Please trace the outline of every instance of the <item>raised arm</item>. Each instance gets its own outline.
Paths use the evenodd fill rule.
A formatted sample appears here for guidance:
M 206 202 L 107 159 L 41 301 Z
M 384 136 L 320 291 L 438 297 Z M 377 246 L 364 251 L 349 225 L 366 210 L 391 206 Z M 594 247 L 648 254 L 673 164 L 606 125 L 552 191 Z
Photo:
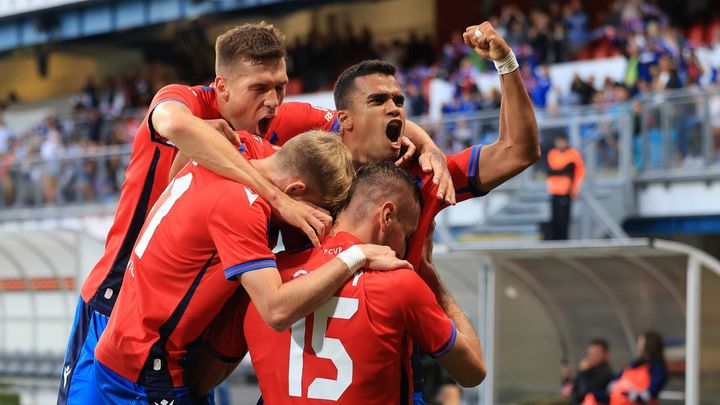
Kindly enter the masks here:
M 479 189 L 484 192 L 488 192 L 519 173 L 536 162 L 540 156 L 540 151 L 537 125 L 531 100 L 523 83 L 514 54 L 506 42 L 495 30 L 488 21 L 479 25 L 468 27 L 463 36 L 466 44 L 474 49 L 477 54 L 495 62 L 500 78 L 502 94 L 499 123 L 500 133 L 496 142 L 484 147 L 481 154 L 476 179 Z
M 331 218 L 325 214 L 290 198 L 265 179 L 235 148 L 224 133 L 221 135 L 212 125 L 193 115 L 188 107 L 178 102 L 163 102 L 155 107 L 152 113 L 151 120 L 154 131 L 159 135 L 171 141 L 187 159 L 192 159 L 215 173 L 249 186 L 269 203 L 278 217 L 282 220 L 300 229 L 307 234 L 314 245 L 319 246 L 319 242 L 331 222 Z

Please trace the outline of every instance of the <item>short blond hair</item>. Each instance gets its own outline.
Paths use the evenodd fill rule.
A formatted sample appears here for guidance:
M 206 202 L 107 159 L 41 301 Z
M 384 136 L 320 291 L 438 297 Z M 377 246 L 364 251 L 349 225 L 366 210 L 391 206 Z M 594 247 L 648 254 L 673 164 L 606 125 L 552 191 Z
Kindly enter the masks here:
M 258 23 L 247 23 L 233 28 L 217 37 L 215 48 L 216 54 L 215 69 L 218 74 L 226 68 L 230 68 L 235 64 L 243 60 L 255 64 L 273 64 L 286 56 L 286 50 L 284 42 L 285 38 L 278 28 L 263 21 Z
M 307 187 L 320 191 L 324 196 L 325 208 L 333 209 L 345 201 L 349 195 L 355 175 L 355 170 L 352 155 L 337 134 L 319 130 L 311 130 L 294 137 L 284 144 L 276 154 L 284 169 L 291 173 L 295 173 L 305 182 Z

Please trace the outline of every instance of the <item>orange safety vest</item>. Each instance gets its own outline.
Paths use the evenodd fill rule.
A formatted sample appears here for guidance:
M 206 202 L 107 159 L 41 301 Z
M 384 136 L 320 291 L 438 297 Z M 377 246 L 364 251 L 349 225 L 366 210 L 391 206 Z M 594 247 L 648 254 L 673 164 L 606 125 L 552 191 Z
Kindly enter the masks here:
M 610 405 L 636 405 L 640 402 L 631 401 L 622 393 L 626 393 L 632 389 L 639 392 L 645 391 L 649 388 L 651 379 L 650 372 L 650 367 L 648 362 L 636 368 L 626 366 L 620 377 L 613 386 L 610 395 Z M 657 405 L 657 399 L 651 399 L 645 404 L 650 405 Z
M 580 405 L 600 405 L 596 398 L 592 393 L 587 393 Z
M 547 160 L 549 171 L 547 181 L 547 189 L 549 194 L 554 195 L 575 195 L 579 190 L 580 186 L 585 174 L 585 168 L 582 158 L 577 149 L 569 148 L 563 151 L 555 148 L 548 153 Z

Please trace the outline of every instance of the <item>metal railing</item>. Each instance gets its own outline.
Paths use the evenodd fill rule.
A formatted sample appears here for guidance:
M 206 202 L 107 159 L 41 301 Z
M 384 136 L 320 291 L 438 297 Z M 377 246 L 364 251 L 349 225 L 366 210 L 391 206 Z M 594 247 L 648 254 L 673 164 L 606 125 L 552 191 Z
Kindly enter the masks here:
M 124 174 L 130 159 L 131 145 L 101 147 L 94 150 L 63 153 L 57 160 L 46 160 L 30 158 L 0 165 L 0 206 L 3 210 L 81 205 L 112 202 L 117 200 L 124 178 Z

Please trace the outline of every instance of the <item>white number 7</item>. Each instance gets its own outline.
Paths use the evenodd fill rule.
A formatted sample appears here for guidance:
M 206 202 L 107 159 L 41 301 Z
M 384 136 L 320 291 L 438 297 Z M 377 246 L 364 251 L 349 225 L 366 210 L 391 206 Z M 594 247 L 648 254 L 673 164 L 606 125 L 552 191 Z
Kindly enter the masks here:
M 312 348 L 317 357 L 331 360 L 337 369 L 337 379 L 315 378 L 309 386 L 307 396 L 312 399 L 337 400 L 352 383 L 353 362 L 339 339 L 326 337 L 328 318 L 350 319 L 358 310 L 358 298 L 333 297 L 314 313 L 312 340 Z M 292 336 L 290 344 L 289 375 L 289 396 L 302 397 L 303 356 L 306 324 L 307 318 L 293 324 L 291 328 Z

